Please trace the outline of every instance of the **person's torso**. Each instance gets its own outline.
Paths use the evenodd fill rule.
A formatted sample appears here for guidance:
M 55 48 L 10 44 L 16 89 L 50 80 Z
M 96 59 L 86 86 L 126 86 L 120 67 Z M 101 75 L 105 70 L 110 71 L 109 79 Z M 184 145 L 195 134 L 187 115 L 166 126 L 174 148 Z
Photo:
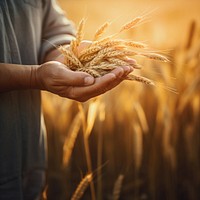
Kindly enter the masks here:
M 24 171 L 28 171 L 31 167 L 44 166 L 44 139 L 42 134 L 40 118 L 41 114 L 41 95 L 39 90 L 20 90 L 14 91 L 0 93 L 0 172 L 0 176 L 11 176 L 21 170 L 22 166 Z M 41 43 L 42 27 L 42 0 L 0 0 L 0 62 L 5 63 L 11 63 L 27 65 L 34 65 L 38 64 Z M 10 157 L 10 159 L 5 160 Z

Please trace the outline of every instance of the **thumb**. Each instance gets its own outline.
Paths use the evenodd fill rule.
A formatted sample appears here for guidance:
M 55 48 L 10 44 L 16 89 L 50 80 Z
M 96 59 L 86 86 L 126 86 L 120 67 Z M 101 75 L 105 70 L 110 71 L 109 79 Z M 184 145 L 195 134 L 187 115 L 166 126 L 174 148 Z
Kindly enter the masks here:
M 77 86 L 83 86 L 92 85 L 94 82 L 94 77 L 93 77 L 87 73 L 83 72 L 78 72 L 77 70 L 77 72 L 69 70 L 65 68 L 66 69 L 63 74 L 63 77 L 65 81 L 64 81 L 66 85 Z

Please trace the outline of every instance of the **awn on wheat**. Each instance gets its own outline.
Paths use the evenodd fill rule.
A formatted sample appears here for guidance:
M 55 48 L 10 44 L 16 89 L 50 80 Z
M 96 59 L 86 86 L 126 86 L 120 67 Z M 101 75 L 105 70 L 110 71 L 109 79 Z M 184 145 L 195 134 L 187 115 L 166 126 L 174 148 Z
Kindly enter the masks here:
M 135 27 L 139 23 L 143 20 L 143 17 L 137 17 L 132 20 L 121 27 L 121 29 L 116 33 L 112 35 L 101 38 L 111 23 L 106 22 L 101 26 L 99 28 L 94 35 L 94 38 L 90 45 L 81 51 L 80 52 L 78 48 L 83 40 L 84 28 L 86 22 L 85 18 L 81 20 L 77 29 L 77 34 L 75 39 L 70 43 L 70 47 L 67 49 L 62 46 L 58 48 L 63 55 L 65 59 L 65 63 L 67 67 L 74 71 L 82 71 L 88 73 L 96 78 L 102 76 L 116 68 L 122 66 L 128 66 L 137 69 L 141 69 L 141 66 L 137 62 L 133 60 L 134 56 L 139 56 L 153 60 L 165 62 L 169 61 L 165 56 L 147 51 L 147 45 L 143 43 L 134 41 L 118 39 L 114 38 L 121 33 Z M 126 80 L 131 80 L 141 82 L 150 85 L 154 85 L 153 81 L 141 76 L 136 75 L 132 73 L 126 76 Z

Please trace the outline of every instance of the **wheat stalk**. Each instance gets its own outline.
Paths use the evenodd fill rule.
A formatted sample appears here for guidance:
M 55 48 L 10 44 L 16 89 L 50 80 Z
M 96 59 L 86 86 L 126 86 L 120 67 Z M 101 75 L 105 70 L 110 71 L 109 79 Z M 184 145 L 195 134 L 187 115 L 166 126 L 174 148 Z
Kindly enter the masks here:
M 63 165 L 66 166 L 67 166 L 71 157 L 72 152 L 76 139 L 77 138 L 81 123 L 80 118 L 80 113 L 78 113 L 73 121 L 69 131 L 69 135 L 65 141 L 63 147 Z

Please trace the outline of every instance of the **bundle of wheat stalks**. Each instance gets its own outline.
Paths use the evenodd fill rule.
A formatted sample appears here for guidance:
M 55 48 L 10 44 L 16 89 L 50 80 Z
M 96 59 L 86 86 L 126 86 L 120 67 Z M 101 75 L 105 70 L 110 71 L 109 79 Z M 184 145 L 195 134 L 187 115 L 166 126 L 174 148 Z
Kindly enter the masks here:
M 69 68 L 74 71 L 81 71 L 86 72 L 96 78 L 104 75 L 108 73 L 117 67 L 122 66 L 129 66 L 135 69 L 140 69 L 141 67 L 137 62 L 132 59 L 128 58 L 136 56 L 142 56 L 151 59 L 166 62 L 169 60 L 164 56 L 159 54 L 146 51 L 147 45 L 143 43 L 128 40 L 116 39 L 116 35 L 117 36 L 124 31 L 131 29 L 144 19 L 141 17 L 137 17 L 132 20 L 121 27 L 118 33 L 105 37 L 101 39 L 101 37 L 109 26 L 110 24 L 108 21 L 101 26 L 99 28 L 94 35 L 94 38 L 89 46 L 80 52 L 78 48 L 81 43 L 83 39 L 84 28 L 86 20 L 84 19 L 81 20 L 77 29 L 77 33 L 75 39 L 71 41 L 69 48 L 62 46 L 58 47 L 58 50 L 64 55 L 65 61 L 65 65 Z M 125 78 L 128 80 L 133 80 L 148 84 L 149 85 L 154 85 L 153 81 L 141 76 L 131 73 Z

